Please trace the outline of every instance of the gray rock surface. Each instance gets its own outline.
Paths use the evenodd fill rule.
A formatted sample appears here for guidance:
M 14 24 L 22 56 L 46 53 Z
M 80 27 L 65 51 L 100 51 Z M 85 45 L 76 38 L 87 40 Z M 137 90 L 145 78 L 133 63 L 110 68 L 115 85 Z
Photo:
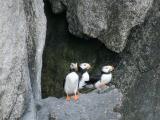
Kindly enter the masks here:
M 159 55 L 160 51 L 160 14 L 159 10 L 160 6 L 160 0 L 122 0 L 118 1 L 110 0 L 91 0 L 85 0 L 81 1 L 75 0 L 73 1 L 71 0 L 66 3 L 67 9 L 67 18 L 69 25 L 69 29 L 72 34 L 83 37 L 87 36 L 88 37 L 98 38 L 100 40 L 110 49 L 116 52 L 124 51 L 119 54 L 122 58 L 120 62 L 116 68 L 114 75 L 114 81 L 117 85 L 122 91 L 125 97 L 121 111 L 123 116 L 122 120 L 159 120 L 160 116 L 160 80 L 159 82 L 160 74 L 160 59 Z
M 65 2 L 61 1 L 66 5 L 67 15 L 67 19 L 69 26 L 69 31 L 73 34 L 82 37 L 87 37 L 98 38 L 101 42 L 105 44 L 107 48 L 118 53 L 122 51 L 125 47 L 127 42 L 127 38 L 130 32 L 131 28 L 143 22 L 149 9 L 153 6 L 152 5 L 153 0 L 100 0 L 66 0 Z M 52 7 L 54 4 L 53 2 Z
M 149 10 L 144 23 L 132 29 L 131 33 L 128 39 L 128 43 L 126 48 L 122 54 L 121 55 L 123 59 L 122 60 L 117 68 L 117 70 L 115 70 L 114 79 L 125 95 L 125 100 L 124 98 L 122 110 L 124 120 L 159 120 L 160 116 L 160 86 L 159 88 L 160 82 L 160 55 L 159 57 L 160 49 L 160 14 L 159 9 L 160 5 L 160 1 L 156 0 L 155 0 L 153 4 L 151 9 Z
M 52 97 L 47 98 L 41 101 L 37 106 L 38 110 L 39 108 L 38 115 L 39 116 L 38 120 L 82 120 L 119 120 L 121 117 L 120 113 L 114 111 L 114 110 L 117 106 L 121 105 L 122 101 L 122 94 L 117 90 L 119 89 L 108 89 L 108 91 L 104 93 L 100 94 L 99 94 L 95 91 L 94 91 L 91 93 L 85 94 L 81 94 L 79 100 L 75 102 L 73 99 L 70 101 L 66 101 L 65 98 L 61 98 L 59 99 Z
M 34 105 L 34 101 L 41 98 L 41 89 L 40 85 L 42 54 L 44 44 L 46 28 L 46 21 L 43 10 L 43 5 L 42 0 L 14 0 L 16 1 L 8 0 L 1 0 L 0 3 L 0 62 L 0 120 L 15 120 L 23 118 L 29 120 L 34 120 L 36 117 L 36 113 Z
M 121 55 L 121 60 L 116 69 L 114 75 L 114 81 L 121 90 L 125 96 L 121 109 L 122 119 L 127 120 L 159 120 L 160 116 L 160 59 L 159 55 L 160 51 L 160 14 L 159 10 L 160 4 L 160 0 L 91 0 L 67 0 L 61 1 L 53 1 L 57 3 L 52 8 L 55 13 L 60 13 L 64 11 L 63 4 L 67 9 L 67 20 L 69 24 L 69 29 L 72 34 L 82 37 L 88 37 L 97 38 L 102 42 L 111 50 L 120 53 L 124 48 L 124 51 L 118 55 Z M 107 120 L 105 119 L 116 120 L 121 117 L 119 113 L 113 112 L 113 108 L 118 104 L 121 104 L 122 94 L 115 89 L 106 93 L 100 94 L 95 93 L 83 94 L 78 102 L 71 101 L 69 102 L 65 102 L 64 98 L 59 99 L 55 98 L 50 98 L 41 100 L 41 83 L 40 79 L 41 75 L 41 70 L 42 54 L 44 43 L 46 27 L 42 0 L 25 0 L 7 1 L 1 0 L 0 3 L 0 60 L 0 120 L 15 120 L 19 119 L 28 120 L 64 119 L 65 118 L 69 120 L 75 119 Z M 34 105 L 40 100 L 39 104 Z

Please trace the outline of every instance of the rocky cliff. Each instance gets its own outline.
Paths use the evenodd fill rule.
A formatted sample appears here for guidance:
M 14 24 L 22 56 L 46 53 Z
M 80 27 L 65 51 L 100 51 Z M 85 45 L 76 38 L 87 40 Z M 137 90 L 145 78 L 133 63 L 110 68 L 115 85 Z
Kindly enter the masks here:
M 158 120 L 160 116 L 160 90 L 158 86 L 160 85 L 160 80 L 159 82 L 160 74 L 160 58 L 159 54 L 160 50 L 160 38 L 159 40 L 160 34 L 160 12 L 159 10 L 160 6 L 160 2 L 156 0 L 155 0 L 152 5 L 145 18 L 145 21 L 141 24 L 133 28 L 132 29 L 128 38 L 128 43 L 123 53 L 121 54 L 123 59 L 120 63 L 115 74 L 115 80 L 120 82 L 118 84 L 123 91 L 126 95 L 123 105 L 122 111 L 123 115 L 123 119 L 132 120 Z
M 21 0 L 9 1 L 1 0 L 0 3 L 0 61 L 0 119 L 5 120 L 13 120 L 20 119 L 25 120 L 48 119 L 56 119 L 56 114 L 59 118 L 62 115 L 68 119 L 73 119 L 74 115 L 77 117 L 78 115 L 73 113 L 78 109 L 82 112 L 80 119 L 92 119 L 93 112 L 108 111 L 102 116 L 105 120 L 106 114 L 109 120 L 111 120 L 110 116 L 120 115 L 113 112 L 113 109 L 117 103 L 122 104 L 120 109 L 118 110 L 121 114 L 123 120 L 159 120 L 160 114 L 160 59 L 159 55 L 160 51 L 160 0 L 154 0 L 83 0 L 48 0 L 52 8 L 53 15 L 50 18 L 47 13 L 47 28 L 46 45 L 44 57 L 48 56 L 55 59 L 45 59 L 44 64 L 45 65 L 53 66 L 49 72 L 55 71 L 52 79 L 56 78 L 56 80 L 62 79 L 61 73 L 65 74 L 68 63 L 70 62 L 79 60 L 78 62 L 85 60 L 95 64 L 95 69 L 94 74 L 98 73 L 100 66 L 104 64 L 115 64 L 116 68 L 114 73 L 114 77 L 113 81 L 123 94 L 124 98 L 122 103 L 113 98 L 118 98 L 122 99 L 121 93 L 116 89 L 100 95 L 96 93 L 90 93 L 82 96 L 82 97 L 78 103 L 68 104 L 64 103 L 64 98 L 59 99 L 55 98 L 41 99 L 41 80 L 42 54 L 45 40 L 46 22 L 42 0 Z M 68 112 L 59 110 L 65 107 Z M 54 21 L 53 26 L 55 27 L 49 27 L 52 21 Z M 50 77 L 48 73 L 44 78 L 48 79 Z M 85 111 L 94 111 L 84 115 Z M 68 106 L 72 107 L 72 111 L 66 108 Z M 97 99 L 93 100 L 94 97 L 101 97 L 101 99 Z M 46 71 L 48 69 L 43 69 L 43 76 Z M 66 22 L 64 18 L 60 16 L 66 15 Z M 60 85 L 57 80 L 55 86 Z M 48 86 L 44 91 L 50 87 L 54 86 L 54 82 L 52 86 Z M 94 108 L 95 103 L 98 109 Z M 70 31 L 72 35 L 68 35 Z M 118 116 L 114 119 L 119 119 Z M 98 115 L 102 115 L 100 112 Z M 60 13 L 61 15 L 57 18 Z
M 14 120 L 21 119 L 32 120 L 36 119 L 35 102 L 35 100 L 41 99 L 41 69 L 42 55 L 45 38 L 46 26 L 46 21 L 43 9 L 43 4 L 42 0 L 17 0 L 13 1 L 9 0 L 10 1 L 0 0 L 0 39 L 1 37 L 0 44 L 0 120 Z
M 50 1 L 52 5 L 52 9 L 54 13 L 59 13 L 63 11 L 65 5 L 66 9 L 67 15 L 66 15 L 69 26 L 68 27 L 69 31 L 73 34 L 80 37 L 87 37 L 98 38 L 101 42 L 105 44 L 107 48 L 119 53 L 120 52 L 125 48 L 127 42 L 127 38 L 129 34 L 131 29 L 135 26 L 143 22 L 148 11 L 152 6 L 153 0 L 117 0 L 81 0 L 83 1 L 75 0 L 50 0 Z
M 38 109 L 39 107 L 38 116 L 38 120 L 82 120 L 119 120 L 121 117 L 121 115 L 118 110 L 120 105 L 121 105 L 123 96 L 121 92 L 117 89 L 112 88 L 105 90 L 103 93 L 99 94 L 98 94 L 96 90 L 88 94 L 81 94 L 79 100 L 75 102 L 72 98 L 71 101 L 66 101 L 64 97 L 58 99 L 54 97 L 51 97 L 44 99 L 37 104 Z
M 53 14 L 54 13 L 59 15 L 62 11 L 66 11 L 66 16 L 70 33 L 85 39 L 91 38 L 95 38 L 105 44 L 106 48 L 118 53 L 119 59 L 121 61 L 116 61 L 117 66 L 114 75 L 114 81 L 121 90 L 125 96 L 121 111 L 123 119 L 132 120 L 158 120 L 160 114 L 159 108 L 160 102 L 160 91 L 158 85 L 160 84 L 159 80 L 160 74 L 160 59 L 159 55 L 160 49 L 160 39 L 159 41 L 160 31 L 159 27 L 160 23 L 159 20 L 160 16 L 159 12 L 160 4 L 159 0 L 119 0 L 118 2 L 113 0 L 86 0 L 80 1 L 76 0 L 72 1 L 63 0 L 51 1 Z M 56 7 L 52 4 L 53 1 L 60 6 Z M 117 59 L 111 59 L 111 61 Z M 106 59 L 105 57 L 102 59 Z M 106 63 L 110 63 L 109 61 Z M 109 57 L 112 58 L 112 56 Z

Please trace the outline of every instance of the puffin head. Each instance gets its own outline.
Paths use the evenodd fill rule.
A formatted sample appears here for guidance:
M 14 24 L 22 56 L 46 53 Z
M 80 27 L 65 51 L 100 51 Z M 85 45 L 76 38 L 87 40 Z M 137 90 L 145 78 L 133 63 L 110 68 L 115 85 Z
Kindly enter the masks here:
M 91 67 L 92 66 L 88 63 L 81 63 L 80 66 L 81 69 L 85 70 L 89 70 Z
M 70 66 L 70 70 L 73 70 L 78 71 L 78 63 L 71 63 Z
M 114 69 L 114 67 L 110 65 L 106 65 L 108 66 L 103 66 L 102 68 L 102 72 L 107 73 L 112 72 Z

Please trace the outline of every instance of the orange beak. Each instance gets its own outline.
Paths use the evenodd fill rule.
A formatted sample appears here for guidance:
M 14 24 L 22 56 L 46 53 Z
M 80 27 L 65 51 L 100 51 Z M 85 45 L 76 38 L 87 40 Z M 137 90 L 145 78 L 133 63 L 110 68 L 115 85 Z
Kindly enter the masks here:
M 91 67 L 90 63 L 89 65 L 88 63 L 87 69 L 90 69 Z
M 114 70 L 115 69 L 112 65 L 112 70 Z
M 110 65 L 111 67 L 109 71 L 110 71 L 110 72 L 114 70 L 114 67 Z

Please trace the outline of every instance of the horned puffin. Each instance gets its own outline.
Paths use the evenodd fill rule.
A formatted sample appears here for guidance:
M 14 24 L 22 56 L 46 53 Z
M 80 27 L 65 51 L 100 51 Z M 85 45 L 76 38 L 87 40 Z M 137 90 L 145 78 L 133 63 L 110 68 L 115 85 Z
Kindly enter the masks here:
M 96 87 L 94 88 L 100 89 L 104 87 L 106 87 L 106 85 L 110 83 L 112 79 L 112 72 L 114 69 L 114 67 L 109 65 L 105 66 L 103 66 L 101 70 L 101 75 L 95 77 L 91 77 L 89 81 L 86 81 L 86 84 L 92 84 Z
M 81 63 L 78 67 L 79 75 L 80 79 L 79 77 L 79 86 L 78 84 L 79 88 L 80 89 L 81 89 L 86 85 L 86 81 L 90 81 L 88 80 L 90 79 L 88 71 L 91 67 L 92 66 L 88 63 Z
M 64 90 L 66 94 L 66 100 L 69 101 L 71 97 L 71 95 L 75 94 L 74 95 L 74 99 L 76 102 L 79 98 L 78 94 L 77 96 L 78 88 L 79 80 L 79 76 L 77 72 L 78 70 L 78 64 L 76 63 L 71 63 L 70 66 L 70 72 L 66 75 L 64 83 Z

